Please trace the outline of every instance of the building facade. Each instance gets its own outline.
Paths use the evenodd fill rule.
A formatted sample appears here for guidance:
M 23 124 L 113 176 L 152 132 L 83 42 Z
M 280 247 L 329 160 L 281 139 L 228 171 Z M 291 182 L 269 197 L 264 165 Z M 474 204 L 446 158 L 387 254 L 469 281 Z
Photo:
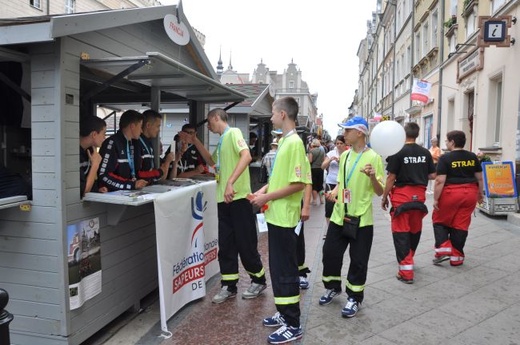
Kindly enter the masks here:
M 360 78 L 351 113 L 359 113 L 369 118 L 381 115 L 403 122 L 412 121 L 419 123 L 422 130 L 419 140 L 428 148 L 431 137 L 439 136 L 441 147 L 447 132 L 455 129 L 465 131 L 467 138 L 466 149 L 476 152 L 480 151 L 497 160 L 520 160 L 520 136 L 518 128 L 520 104 L 520 85 L 515 79 L 519 69 L 516 63 L 520 50 L 513 40 L 520 38 L 519 30 L 514 18 L 518 17 L 518 0 L 421 0 L 417 1 L 407 0 L 384 1 L 378 0 L 371 20 L 367 22 L 367 35 L 360 43 L 358 51 Z M 502 41 L 486 42 L 483 37 L 486 33 L 483 26 L 491 18 L 506 23 L 505 36 Z M 426 81 L 431 85 L 428 101 L 424 102 L 412 101 L 410 97 L 414 79 Z
M 20 0 L 16 1 L 8 0 L 0 0 L 0 18 L 9 18 L 35 16 L 50 15 L 72 13 L 77 13 L 100 10 L 117 9 L 124 9 L 142 7 L 156 6 L 160 5 L 160 1 L 156 0 L 69 0 Z

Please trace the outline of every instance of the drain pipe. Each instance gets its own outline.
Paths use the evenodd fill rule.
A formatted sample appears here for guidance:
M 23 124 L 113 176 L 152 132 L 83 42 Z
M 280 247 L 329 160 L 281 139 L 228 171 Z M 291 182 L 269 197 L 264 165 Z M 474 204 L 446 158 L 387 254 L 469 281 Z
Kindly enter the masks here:
M 440 140 L 441 130 L 442 95 L 443 81 L 444 57 L 444 26 L 442 23 L 440 26 L 441 30 L 440 31 L 441 44 L 440 42 L 440 52 L 439 56 L 441 57 L 439 72 L 439 82 L 438 97 L 437 120 L 437 131 L 436 136 L 438 140 Z M 445 1 L 441 1 L 441 8 L 442 18 L 441 22 L 444 22 L 445 14 Z

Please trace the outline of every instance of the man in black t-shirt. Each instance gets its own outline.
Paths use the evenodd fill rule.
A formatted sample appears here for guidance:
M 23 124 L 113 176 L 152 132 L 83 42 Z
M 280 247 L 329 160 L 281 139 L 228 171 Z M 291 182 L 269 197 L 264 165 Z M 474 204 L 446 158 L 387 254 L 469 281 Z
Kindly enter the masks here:
M 415 143 L 421 128 L 415 123 L 410 122 L 405 125 L 406 141 L 402 149 L 396 154 L 387 158 L 387 168 L 388 174 L 381 205 L 385 211 L 389 204 L 388 195 L 392 206 L 390 211 L 391 217 L 391 226 L 395 250 L 399 268 L 396 278 L 404 283 L 411 284 L 414 280 L 414 255 L 420 240 L 422 229 L 422 220 L 428 211 L 424 204 L 426 188 L 429 179 L 435 179 L 435 169 L 432 157 L 429 151 Z
M 177 163 L 173 162 L 176 167 L 176 177 L 170 170 L 169 178 L 179 177 L 182 178 L 190 178 L 197 175 L 206 174 L 208 171 L 207 164 L 198 150 L 193 144 L 182 143 L 180 151 L 184 151 L 180 159 Z M 196 135 L 196 126 L 191 124 L 184 124 L 181 131 L 189 135 L 194 136 Z M 177 142 L 181 140 L 177 135 L 174 142 Z M 168 154 L 171 150 L 170 146 L 165 153 Z

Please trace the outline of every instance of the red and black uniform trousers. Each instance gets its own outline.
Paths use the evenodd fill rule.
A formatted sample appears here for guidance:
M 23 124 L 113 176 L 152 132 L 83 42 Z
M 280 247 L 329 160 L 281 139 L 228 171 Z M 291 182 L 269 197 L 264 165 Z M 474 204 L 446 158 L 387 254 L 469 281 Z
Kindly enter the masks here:
M 294 227 L 288 228 L 274 225 L 268 222 L 268 235 L 269 265 L 271 281 L 276 308 L 289 326 L 300 327 L 300 317 L 301 313 L 299 304 L 300 300 L 299 277 L 297 249 L 298 239 Z
M 341 282 L 341 273 L 345 251 L 349 248 L 350 263 L 347 275 L 346 286 L 345 290 L 348 296 L 353 298 L 358 302 L 362 302 L 364 298 L 364 291 L 367 275 L 369 258 L 373 240 L 373 225 L 364 226 L 359 228 L 355 240 L 343 235 L 343 226 L 335 223 L 331 221 L 328 226 L 326 237 L 323 247 L 323 252 L 322 259 L 323 267 L 322 280 L 326 289 L 331 289 L 340 292 L 342 291 Z
M 468 230 L 471 222 L 471 216 L 477 204 L 479 191 L 478 184 L 474 183 L 467 183 L 465 184 L 453 184 L 445 185 L 439 198 L 438 205 L 438 210 L 433 211 L 432 217 L 435 239 L 435 257 L 450 256 L 450 264 L 453 266 L 458 266 L 463 264 L 465 255 L 463 251 L 468 234 Z
M 217 204 L 218 214 L 218 238 L 219 248 L 218 257 L 220 268 L 222 286 L 227 286 L 228 291 L 236 292 L 239 278 L 239 257 L 252 282 L 259 284 L 266 284 L 265 271 L 258 250 L 258 240 L 256 226 L 256 220 L 251 203 L 246 198 L 235 200 L 230 203 L 221 202 Z
M 399 266 L 398 274 L 405 280 L 412 280 L 414 277 L 414 255 L 419 244 L 422 232 L 422 222 L 428 211 L 425 205 L 425 196 L 426 186 L 422 185 L 406 185 L 402 186 L 397 186 L 393 188 L 390 194 L 390 199 L 392 206 L 390 211 L 391 219 L 391 228 L 396 255 Z

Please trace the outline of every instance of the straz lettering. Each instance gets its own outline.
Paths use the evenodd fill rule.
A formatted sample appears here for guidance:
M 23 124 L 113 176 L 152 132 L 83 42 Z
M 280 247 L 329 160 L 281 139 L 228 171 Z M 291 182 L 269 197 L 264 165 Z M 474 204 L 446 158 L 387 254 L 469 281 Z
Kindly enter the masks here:
M 472 167 L 476 166 L 475 165 L 475 160 L 468 160 L 466 161 L 454 161 L 451 163 L 451 167 L 454 168 Z
M 417 157 L 411 156 L 409 157 L 404 157 L 404 164 L 408 164 L 413 163 L 411 164 L 420 163 L 426 163 L 426 156 L 421 156 Z

